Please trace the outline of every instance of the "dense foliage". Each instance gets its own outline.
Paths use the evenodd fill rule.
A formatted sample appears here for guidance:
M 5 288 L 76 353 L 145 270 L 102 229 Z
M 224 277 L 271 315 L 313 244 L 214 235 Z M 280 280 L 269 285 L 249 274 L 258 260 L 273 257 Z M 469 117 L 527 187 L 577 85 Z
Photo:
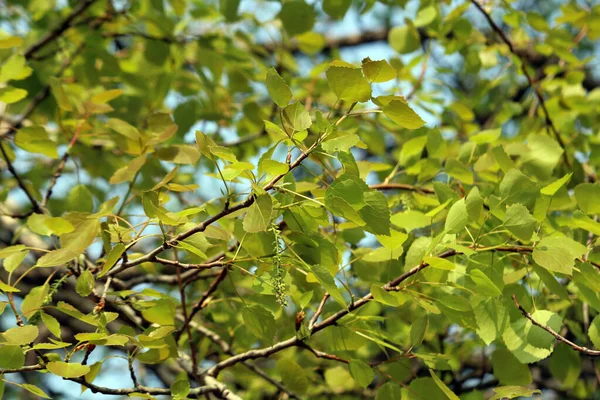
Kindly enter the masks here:
M 600 352 L 600 284 L 599 222 L 600 92 L 597 73 L 600 6 L 586 1 L 287 0 L 283 1 L 197 0 L 9 0 L 0 2 L 0 201 L 0 392 L 7 398 L 100 396 L 249 399 L 284 398 L 469 399 L 529 397 L 594 398 L 600 380 L 594 360 Z

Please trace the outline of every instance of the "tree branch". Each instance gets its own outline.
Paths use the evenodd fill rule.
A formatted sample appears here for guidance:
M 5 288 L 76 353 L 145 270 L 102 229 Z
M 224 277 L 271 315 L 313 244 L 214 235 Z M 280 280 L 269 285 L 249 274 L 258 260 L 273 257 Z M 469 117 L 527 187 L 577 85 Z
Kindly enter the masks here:
M 512 298 L 515 305 L 520 311 L 522 315 L 531 321 L 533 325 L 537 326 L 554 336 L 557 340 L 562 342 L 566 344 L 576 351 L 586 355 L 590 357 L 600 357 L 600 350 L 592 350 L 582 346 L 576 344 L 567 339 L 563 336 L 556 332 L 551 328 L 536 321 L 518 302 L 515 295 L 513 293 Z
M 537 98 L 544 114 L 546 124 L 552 132 L 563 151 L 563 157 L 566 165 L 570 170 L 571 164 L 566 149 L 566 145 L 552 120 L 548 111 L 542 94 L 538 87 L 536 86 L 532 77 L 527 69 L 526 59 L 517 53 L 514 46 L 510 40 L 500 27 L 495 23 L 491 17 L 476 0 L 471 0 L 471 2 L 484 16 L 494 31 L 499 35 L 501 39 L 508 47 L 511 53 L 517 57 L 521 62 L 521 69 L 528 81 L 529 85 Z
M 72 22 L 80 15 L 88 9 L 96 0 L 80 0 L 67 17 L 55 28 L 44 36 L 37 42 L 30 47 L 25 51 L 24 56 L 26 59 L 30 59 L 40 50 L 57 39 L 68 29 L 72 26 Z

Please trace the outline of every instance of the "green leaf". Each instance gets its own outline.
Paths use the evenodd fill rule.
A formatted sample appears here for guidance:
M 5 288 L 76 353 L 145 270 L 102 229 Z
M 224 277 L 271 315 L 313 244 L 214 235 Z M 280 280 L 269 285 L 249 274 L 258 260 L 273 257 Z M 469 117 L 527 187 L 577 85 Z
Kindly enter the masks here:
M 369 232 L 376 234 L 389 235 L 390 231 L 390 216 L 388 204 L 386 196 L 382 193 L 375 190 L 370 190 L 364 193 L 364 198 L 365 206 L 361 208 L 359 212 L 363 221 L 365 221 L 364 229 Z
M 219 10 L 224 17 L 227 22 L 234 22 L 239 19 L 238 12 L 239 5 L 241 0 L 219 0 Z
M 429 320 L 427 314 L 425 314 L 412 323 L 410 329 L 410 339 L 411 347 L 419 346 L 422 342 L 425 336 L 429 324 Z
M 119 97 L 123 94 L 123 90 L 121 89 L 113 89 L 111 90 L 107 90 L 95 95 L 90 98 L 90 102 L 97 104 L 104 104 L 109 102 Z
M 95 280 L 93 275 L 90 271 L 86 269 L 76 280 L 76 291 L 80 296 L 85 297 L 92 293 L 95 285 Z
M 416 19 L 413 21 L 416 27 L 423 27 L 428 25 L 435 21 L 435 20 L 438 15 L 438 11 L 435 5 L 432 4 L 428 6 L 420 9 L 417 14 Z
M 72 232 L 76 229 L 71 222 L 66 219 L 59 217 L 51 217 L 44 220 L 44 224 L 51 232 L 53 234 L 58 236 Z
M 550 271 L 571 275 L 574 266 L 574 262 L 576 258 L 580 257 L 587 252 L 587 247 L 567 237 L 555 236 L 543 238 L 535 247 L 533 253 L 533 258 L 536 263 Z
M 190 145 L 175 145 L 167 147 L 163 147 L 159 149 L 155 152 L 155 156 L 160 160 L 167 161 L 178 164 L 182 164 L 195 165 L 198 161 L 200 157 L 200 153 L 198 149 L 194 146 Z
M 562 188 L 570 179 L 572 177 L 573 173 L 568 173 L 568 174 L 548 185 L 542 188 L 540 191 L 543 195 L 554 196 L 558 190 Z
M 417 129 L 423 126 L 425 123 L 418 114 L 414 112 L 403 98 L 398 98 L 389 102 L 383 109 L 384 114 L 401 127 L 408 129 Z
M 600 203 L 596 200 L 600 198 L 600 184 L 584 183 L 576 186 L 574 192 L 577 203 L 580 209 L 586 214 L 596 214 L 600 213 Z
M 527 242 L 531 240 L 537 222 L 531 215 L 526 207 L 520 204 L 513 204 L 507 209 L 504 219 L 503 226 L 511 232 L 515 236 L 521 240 Z
M 14 292 L 19 292 L 20 290 L 1 281 L 0 279 L 0 292 L 7 292 L 5 293 Z
M 242 318 L 244 322 L 244 325 L 248 331 L 258 338 L 263 340 L 268 344 L 272 343 L 276 329 L 275 320 L 272 313 L 268 311 L 260 305 L 251 305 L 242 309 Z
M 297 131 L 302 131 L 308 129 L 312 125 L 312 121 L 310 116 L 308 112 L 302 104 L 298 102 L 295 102 L 285 107 L 283 111 L 284 123 L 288 125 L 292 130 Z
M 306 32 L 295 37 L 299 48 L 303 52 L 309 55 L 313 55 L 318 54 L 322 51 L 326 43 L 325 39 L 323 35 L 315 32 Z
M 310 270 L 313 274 L 319 283 L 325 288 L 326 292 L 344 308 L 346 308 L 346 303 L 340 291 L 337 287 L 335 283 L 334 279 L 331 274 L 326 268 L 321 265 L 316 264 L 311 266 Z
M 0 343 L 8 345 L 26 345 L 31 343 L 37 338 L 39 334 L 39 330 L 37 326 L 31 325 L 25 325 L 11 328 L 1 334 L 0 335 Z
M 333 19 L 342 19 L 346 14 L 351 4 L 351 0 L 323 0 L 322 5 L 323 11 Z
M 505 385 L 513 385 L 524 386 L 528 385 L 533 381 L 529 367 L 525 364 L 520 363 L 512 353 L 507 350 L 502 348 L 498 348 L 494 352 L 492 356 L 493 373 L 498 379 L 500 384 Z
M 283 79 L 274 68 L 268 70 L 266 77 L 266 83 L 268 91 L 270 95 L 273 100 L 278 106 L 282 108 L 286 107 L 289 103 L 293 96 L 291 91 L 289 87 Z
M 14 369 L 23 367 L 25 360 L 25 356 L 23 351 L 19 345 L 8 345 L 0 347 L 0 368 L 10 369 Z
M 299 394 L 303 394 L 307 391 L 309 382 L 304 369 L 293 360 L 289 358 L 281 358 L 276 363 L 276 367 L 281 376 L 284 385 L 292 391 Z
M 117 243 L 110 251 L 106 257 L 106 260 L 102 268 L 101 272 L 98 276 L 99 278 L 103 276 L 110 271 L 110 270 L 116 263 L 119 260 L 126 249 L 125 245 L 122 243 Z
M 514 168 L 514 164 L 510 157 L 507 154 L 503 146 L 499 145 L 494 147 L 491 151 L 491 153 L 498 164 L 504 173 L 508 173 L 512 169 Z
M 482 300 L 476 305 L 473 308 L 477 325 L 476 332 L 486 345 L 488 346 L 495 340 L 502 337 L 508 323 L 509 323 L 508 314 L 503 302 L 496 298 L 489 297 Z
M 27 246 L 23 245 L 15 245 L 11 246 L 8 246 L 1 249 L 0 250 L 0 259 L 3 259 L 7 257 L 24 251 L 25 250 L 27 250 Z
M 67 248 L 60 248 L 62 249 L 53 250 L 47 253 L 43 256 L 39 258 L 35 266 L 39 268 L 46 267 L 50 267 L 61 266 L 76 258 L 82 252 Z
M 375 83 L 386 82 L 396 78 L 398 72 L 385 60 L 372 60 L 368 57 L 362 60 L 362 67 L 363 73 L 369 83 Z
M 60 109 L 67 111 L 73 111 L 73 106 L 65 91 L 61 80 L 55 77 L 49 77 L 49 84 L 52 90 L 52 93 Z
M 378 389 L 375 399 L 378 400 L 396 400 L 402 398 L 400 386 L 393 382 L 387 382 Z
M 418 211 L 412 210 L 400 212 L 391 216 L 390 221 L 392 224 L 407 231 L 408 232 L 431 225 L 431 218 L 422 213 Z
M 26 78 L 31 75 L 33 71 L 31 67 L 27 66 L 27 62 L 24 56 L 17 53 L 14 53 L 13 55 L 3 62 L 0 68 L 0 83 L 7 82 L 11 80 L 22 80 Z
M 322 146 L 323 150 L 330 154 L 332 154 L 338 151 L 347 152 L 353 147 L 359 144 L 363 144 L 359 136 L 355 134 L 345 134 L 343 135 L 329 138 L 324 141 L 321 146 Z
M 596 235 L 600 235 L 600 223 L 591 218 L 590 218 L 580 211 L 578 210 L 573 213 L 572 217 L 568 220 L 568 225 L 572 227 L 579 228 L 589 231 Z
M 315 23 L 316 13 L 312 6 L 309 5 L 302 0 L 292 0 L 284 3 L 278 16 L 281 20 L 284 28 L 290 36 L 292 36 L 310 31 Z
M 186 399 L 190 391 L 190 381 L 186 378 L 178 379 L 173 382 L 170 387 L 171 393 L 174 399 Z
M 80 184 L 73 187 L 69 192 L 67 199 L 67 203 L 66 207 L 71 211 L 88 212 L 92 212 L 94 204 L 92 195 L 86 185 Z
M 420 36 L 415 26 L 408 22 L 407 25 L 395 27 L 390 30 L 388 37 L 388 41 L 391 48 L 401 54 L 405 54 L 413 52 L 417 50 L 421 47 L 421 43 Z
M 465 228 L 469 221 L 468 214 L 464 198 L 453 204 L 448 213 L 445 224 L 445 229 L 447 233 L 458 233 Z
M 489 130 L 484 130 L 474 135 L 469 137 L 469 140 L 477 144 L 484 144 L 496 142 L 501 135 L 501 128 Z
M 411 165 L 418 161 L 421 157 L 425 145 L 427 140 L 427 136 L 421 136 L 409 140 L 403 145 L 400 152 L 399 163 L 404 166 Z
M 249 208 L 243 222 L 243 227 L 245 231 L 254 233 L 257 232 L 266 231 L 270 225 L 272 212 L 273 212 L 273 203 L 270 195 L 265 194 L 263 195 L 257 196 L 253 204 Z
M 600 315 L 597 315 L 592 321 L 590 325 L 587 333 L 591 341 L 595 348 L 600 349 Z
M 51 399 L 43 390 L 36 386 L 32 384 L 22 383 L 24 384 L 16 384 L 31 393 L 37 396 L 48 399 Z
M 579 353 L 565 343 L 558 343 L 552 355 L 550 361 L 550 370 L 553 376 L 562 382 L 563 386 L 569 388 L 573 388 L 578 382 L 582 367 L 582 362 Z
M 29 253 L 29 251 L 25 251 L 21 252 L 12 254 L 5 258 L 3 265 L 4 269 L 8 272 L 11 273 L 15 270 L 20 266 L 22 262 Z
M 440 380 L 432 369 L 430 369 L 429 372 L 434 381 L 441 390 L 446 396 L 447 399 L 452 400 L 460 400 L 458 396 L 457 396 L 446 386 L 444 382 Z
M 15 47 L 19 47 L 23 44 L 23 40 L 21 37 L 15 36 L 9 36 L 7 37 L 3 37 L 0 41 L 0 49 L 9 49 Z
M 175 321 L 175 317 L 176 307 L 174 303 L 171 299 L 164 299 L 152 300 L 152 306 L 148 309 L 142 311 L 142 316 L 149 322 L 161 325 L 174 325 Z
M 480 217 L 483 212 L 483 208 L 484 202 L 479 190 L 477 187 L 473 187 L 469 193 L 466 198 L 465 203 L 469 217 L 473 221 L 479 221 Z
M 473 184 L 473 171 L 472 171 L 460 161 L 455 159 L 447 159 L 445 166 L 445 171 L 449 176 L 466 184 L 471 185 Z
M 38 126 L 23 127 L 18 131 L 15 137 L 15 144 L 21 148 L 29 152 L 42 154 L 48 157 L 56 159 L 58 158 L 57 145 L 54 141 L 50 140 L 49 136 L 44 127 Z
M 50 315 L 43 312 L 41 312 L 40 315 L 42 320 L 44 324 L 52 334 L 58 338 L 62 337 L 61 336 L 61 329 L 60 324 L 57 319 Z
M 46 284 L 32 288 L 30 292 L 26 295 L 21 305 L 21 311 L 26 318 L 29 318 L 38 311 L 43 304 L 45 299 L 48 294 L 49 290 L 49 286 L 46 282 Z
M 68 363 L 61 361 L 51 361 L 46 366 L 48 371 L 58 376 L 65 378 L 76 378 L 82 376 L 86 374 L 90 371 L 90 367 L 79 363 Z
M 106 126 L 127 138 L 133 140 L 138 140 L 141 136 L 139 131 L 134 127 L 128 123 L 119 119 L 111 118 L 106 122 Z
M 534 183 L 520 171 L 512 168 L 505 176 L 500 184 L 499 189 L 502 200 L 508 205 L 516 203 L 520 203 L 530 208 L 534 203 L 538 191 Z
M 535 394 L 539 394 L 543 393 L 540 390 L 517 386 L 505 386 L 503 387 L 497 387 L 492 390 L 496 393 L 490 400 L 511 399 L 521 397 L 531 398 Z
M 569 294 L 565 287 L 560 283 L 557 280 L 554 274 L 545 269 L 538 266 L 534 264 L 533 267 L 534 272 L 538 275 L 544 284 L 549 290 L 553 294 L 557 295 L 563 299 L 567 301 L 569 300 Z
M 0 102 L 7 104 L 12 104 L 17 102 L 27 97 L 28 92 L 23 89 L 11 87 L 7 87 L 3 88 L 0 88 Z
M 340 61 L 333 61 L 330 65 L 326 72 L 327 79 L 330 87 L 338 99 L 346 101 L 350 103 L 359 102 L 366 102 L 370 100 L 371 96 L 371 87 L 363 75 L 362 69 Z
M 348 366 L 350 374 L 357 384 L 363 388 L 367 388 L 372 381 L 374 377 L 374 373 L 371 367 L 362 360 L 353 359 L 349 362 Z
M 500 296 L 502 293 L 498 287 L 494 283 L 491 279 L 480 270 L 474 269 L 468 274 L 478 288 L 478 293 L 482 294 L 486 296 Z
M 126 165 L 118 169 L 111 177 L 109 181 L 110 184 L 117 184 L 125 182 L 129 182 L 133 180 L 133 179 L 137 173 L 146 162 L 146 155 L 142 155 L 132 160 Z
M 503 339 L 509 351 L 522 363 L 532 363 L 537 362 L 546 358 L 552 353 L 553 349 L 554 337 L 544 330 L 534 325 L 527 319 L 523 317 L 507 325 L 503 335 Z M 561 317 L 552 312 L 544 310 L 537 310 L 531 316 L 540 324 L 548 326 L 558 333 L 562 326 L 562 321 Z
M 423 258 L 423 261 L 433 268 L 450 271 L 455 269 L 456 265 L 452 262 L 446 259 L 437 257 L 435 257 L 427 256 Z

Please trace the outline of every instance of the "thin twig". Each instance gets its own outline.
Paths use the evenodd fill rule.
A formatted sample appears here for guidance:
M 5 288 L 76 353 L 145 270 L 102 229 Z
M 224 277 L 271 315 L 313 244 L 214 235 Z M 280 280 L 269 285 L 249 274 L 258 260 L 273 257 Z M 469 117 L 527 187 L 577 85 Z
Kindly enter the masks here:
M 580 346 L 572 342 L 553 330 L 551 327 L 544 325 L 536 321 L 518 302 L 515 295 L 513 293 L 512 297 L 513 301 L 518 309 L 520 310 L 521 314 L 532 322 L 532 324 L 541 328 L 552 335 L 558 340 L 566 344 L 576 351 L 577 351 L 590 357 L 600 357 L 600 350 L 595 350 L 589 349 L 586 347 Z
M 46 207 L 52 195 L 54 187 L 62 174 L 67 161 L 70 155 L 70 152 L 77 141 L 82 128 L 84 126 L 85 122 L 89 116 L 89 113 L 86 113 L 82 122 L 78 125 L 72 138 L 65 152 L 62 157 L 60 162 L 54 174 L 53 175 L 49 186 L 42 202 L 42 207 Z
M 317 309 L 314 314 L 309 321 L 308 327 L 309 331 L 316 322 L 323 311 L 325 304 L 327 300 L 330 296 L 329 293 L 325 293 Z
M 24 54 L 25 59 L 30 59 L 40 50 L 60 37 L 65 31 L 71 27 L 73 22 L 77 17 L 88 9 L 96 0 L 80 0 L 77 4 L 66 18 L 55 28 L 42 37 L 41 39 L 26 50 Z
M 0 150 L 5 161 L 8 169 L 11 174 L 16 180 L 18 185 L 28 198 L 32 206 L 35 213 L 43 214 L 44 212 L 42 207 L 38 201 L 33 196 L 20 177 L 12 164 L 9 157 L 4 148 L 3 144 L 0 141 Z
M 542 93 L 536 85 L 532 77 L 527 69 L 526 59 L 517 52 L 512 42 L 497 24 L 493 20 L 488 12 L 475 0 L 471 0 L 471 2 L 484 16 L 492 28 L 500 37 L 507 46 L 512 54 L 519 58 L 521 65 L 521 69 L 528 81 L 531 88 L 538 100 L 544 114 L 546 125 L 549 127 L 563 151 L 563 157 L 566 165 L 570 170 L 571 166 L 566 149 L 566 145 L 551 118 L 544 99 Z
M 112 269 L 108 274 L 113 276 L 129 268 L 155 259 L 161 253 L 175 246 L 181 241 L 197 233 L 202 232 L 209 226 L 224 217 L 249 207 L 254 204 L 255 196 L 249 196 L 244 201 L 232 206 L 225 207 L 218 213 L 192 228 L 178 235 L 170 241 L 166 241 L 161 245 L 148 253 L 146 255 L 130 261 Z M 274 188 L 276 184 L 290 172 L 299 166 L 309 156 L 312 151 L 320 145 L 322 139 L 322 135 L 320 139 L 316 140 L 307 150 L 303 152 L 291 163 L 288 171 L 276 176 L 261 189 L 268 191 Z
M 179 330 L 179 334 L 175 337 L 178 337 L 184 329 L 188 329 L 188 325 L 195 315 L 197 313 L 205 307 L 207 301 L 210 297 L 217 289 L 220 283 L 224 280 L 227 275 L 228 271 L 228 267 L 223 267 L 220 274 L 217 277 L 203 294 L 199 300 L 195 304 L 188 315 L 186 317 L 183 327 Z
M 382 183 L 380 184 L 375 184 L 368 186 L 372 189 L 384 191 L 391 190 L 401 190 L 418 192 L 428 194 L 435 194 L 435 191 L 433 189 L 415 186 L 409 184 L 395 183 Z

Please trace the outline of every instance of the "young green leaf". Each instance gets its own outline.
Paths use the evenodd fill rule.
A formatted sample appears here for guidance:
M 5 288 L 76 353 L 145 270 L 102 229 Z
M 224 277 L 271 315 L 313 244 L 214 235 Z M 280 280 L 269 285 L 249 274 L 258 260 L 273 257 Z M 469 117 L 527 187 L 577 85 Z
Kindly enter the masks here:
M 283 79 L 274 68 L 268 70 L 266 77 L 266 83 L 268 91 L 270 95 L 273 100 L 278 106 L 282 108 L 286 107 L 289 103 L 293 96 L 291 90 Z

